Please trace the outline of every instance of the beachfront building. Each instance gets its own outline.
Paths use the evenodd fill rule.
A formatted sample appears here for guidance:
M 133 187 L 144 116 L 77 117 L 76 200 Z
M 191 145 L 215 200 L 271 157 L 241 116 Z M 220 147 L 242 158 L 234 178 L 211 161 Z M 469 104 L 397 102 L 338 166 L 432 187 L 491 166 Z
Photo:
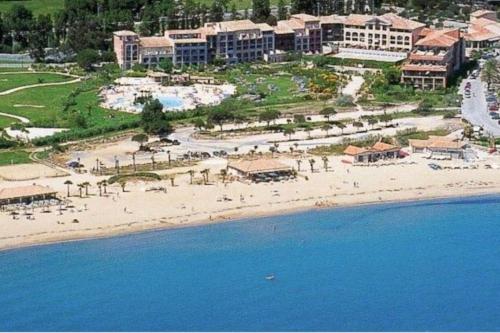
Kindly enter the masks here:
M 497 21 L 496 12 L 488 10 L 478 10 L 470 14 L 470 21 L 464 36 L 466 42 L 467 52 L 484 48 L 493 47 L 500 45 L 500 22 Z
M 0 189 L 0 208 L 4 210 L 5 206 L 16 204 L 28 204 L 35 203 L 41 201 L 47 201 L 57 199 L 57 191 L 50 188 L 38 185 L 31 185 L 27 186 L 23 186 L 19 187 L 7 188 Z
M 464 40 L 459 29 L 448 29 L 434 30 L 426 28 L 419 33 L 422 38 L 415 43 L 415 48 L 411 53 L 407 61 L 402 67 L 402 75 L 401 82 L 422 90 L 431 89 L 445 88 L 453 74 L 457 72 L 465 61 L 465 45 Z
M 466 145 L 464 142 L 450 138 L 442 136 L 430 136 L 429 139 L 425 140 L 410 139 L 409 143 L 412 153 L 423 153 L 428 154 L 429 157 L 438 156 L 445 156 L 445 157 L 462 159 L 464 158 Z
M 395 145 L 389 144 L 380 141 L 369 147 L 361 147 L 350 145 L 344 150 L 344 154 L 350 159 L 349 162 L 354 163 L 368 163 L 375 162 L 379 160 L 394 159 L 400 157 L 401 147 Z
M 419 38 L 421 30 L 425 27 L 425 24 L 404 18 L 392 13 L 388 13 L 380 16 L 353 14 L 347 16 L 344 22 L 343 32 L 344 36 L 342 44 L 343 48 L 358 48 L 370 50 L 380 50 L 410 52 Z
M 257 182 L 263 182 L 289 179 L 293 174 L 293 169 L 289 166 L 274 159 L 256 159 L 252 160 L 242 160 L 228 163 L 228 172 L 231 174 L 241 178 Z

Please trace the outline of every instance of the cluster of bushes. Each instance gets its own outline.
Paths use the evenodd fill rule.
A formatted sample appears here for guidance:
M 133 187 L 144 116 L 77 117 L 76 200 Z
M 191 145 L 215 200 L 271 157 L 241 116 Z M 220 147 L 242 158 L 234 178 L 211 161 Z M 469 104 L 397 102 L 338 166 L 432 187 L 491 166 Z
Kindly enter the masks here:
M 142 179 L 161 180 L 161 178 L 158 174 L 149 172 L 136 172 L 138 173 L 128 174 L 116 175 L 109 178 L 108 180 L 108 184 L 119 183 L 124 181 L 126 182 L 128 178 L 129 179 L 135 179 L 140 178 Z
M 313 56 L 304 56 L 304 59 L 307 60 L 312 61 L 315 65 L 319 67 L 323 67 L 328 65 L 332 65 L 352 67 L 357 67 L 360 65 L 367 68 L 375 68 L 380 69 L 389 68 L 393 66 L 393 64 L 387 62 L 383 62 L 371 60 L 346 59 L 325 56 L 319 55 Z

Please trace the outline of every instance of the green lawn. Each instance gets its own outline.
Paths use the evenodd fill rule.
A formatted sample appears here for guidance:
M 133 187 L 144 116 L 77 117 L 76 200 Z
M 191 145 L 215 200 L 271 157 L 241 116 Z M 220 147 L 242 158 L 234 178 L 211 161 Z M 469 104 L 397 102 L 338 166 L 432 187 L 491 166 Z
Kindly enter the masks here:
M 17 74 L 7 73 L 0 73 L 0 91 L 4 91 L 18 87 L 37 84 L 42 83 L 51 83 L 68 81 L 73 79 L 71 77 L 59 74 L 51 73 L 21 73 Z
M 5 128 L 9 126 L 13 123 L 19 122 L 17 121 L 19 120 L 10 117 L 0 116 L 0 129 Z
M 15 164 L 31 163 L 32 161 L 29 157 L 29 153 L 25 151 L 17 150 L 19 151 L 0 151 L 0 166 Z
M 64 127 L 69 128 L 80 127 L 73 123 L 76 114 L 81 113 L 87 122 L 86 126 L 90 127 L 98 125 L 104 125 L 128 119 L 136 118 L 137 116 L 133 114 L 113 112 L 103 109 L 98 106 L 97 93 L 97 86 L 94 88 L 91 83 L 76 83 L 66 85 L 35 88 L 23 90 L 0 98 L 0 112 L 18 115 L 28 118 L 34 126 L 47 127 Z M 83 87 L 90 90 L 78 94 L 71 106 L 64 112 L 64 105 L 67 100 L 69 95 L 74 92 L 79 87 Z M 14 105 L 24 105 L 20 107 L 14 107 Z M 42 108 L 33 106 L 43 106 Z
M 0 0 L 0 12 L 5 13 L 13 4 L 19 4 L 23 5 L 33 11 L 34 15 L 36 16 L 39 14 L 48 14 L 48 13 L 52 14 L 64 7 L 64 0 L 21 0 L 17 1 L 5 0 Z

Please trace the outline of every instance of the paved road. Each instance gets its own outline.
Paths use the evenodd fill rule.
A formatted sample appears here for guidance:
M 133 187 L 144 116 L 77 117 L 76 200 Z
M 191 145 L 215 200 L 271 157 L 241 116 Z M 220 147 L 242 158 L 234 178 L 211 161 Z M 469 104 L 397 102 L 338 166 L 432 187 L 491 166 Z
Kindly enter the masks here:
M 498 124 L 498 120 L 493 120 L 489 115 L 485 94 L 486 88 L 486 83 L 483 82 L 479 79 L 471 79 L 463 80 L 460 90 L 462 92 L 467 81 L 471 81 L 471 98 L 464 98 L 462 106 L 462 116 L 474 125 L 482 126 L 485 132 L 486 133 L 491 134 L 496 137 L 500 137 L 500 124 Z

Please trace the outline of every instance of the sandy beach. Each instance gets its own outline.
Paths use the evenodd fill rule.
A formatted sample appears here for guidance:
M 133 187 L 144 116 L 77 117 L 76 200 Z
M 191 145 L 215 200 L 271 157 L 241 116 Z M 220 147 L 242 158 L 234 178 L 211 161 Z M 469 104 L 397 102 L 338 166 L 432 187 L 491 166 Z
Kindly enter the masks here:
M 393 165 L 375 166 L 353 166 L 342 162 L 342 157 L 330 157 L 330 169 L 327 173 L 318 162 L 315 166 L 315 172 L 311 172 L 306 159 L 296 180 L 284 182 L 249 184 L 238 181 L 223 183 L 217 175 L 221 169 L 220 160 L 193 168 L 198 171 L 212 164 L 208 185 L 191 185 L 189 175 L 185 169 L 175 169 L 175 187 L 168 179 L 156 182 L 142 182 L 128 183 L 124 193 L 118 184 L 108 186 L 107 193 L 100 197 L 95 182 L 106 178 L 87 174 L 13 182 L 0 180 L 0 188 L 36 184 L 48 186 L 58 191 L 61 198 L 66 198 L 65 180 L 70 179 L 76 184 L 87 181 L 91 183 L 88 196 L 80 197 L 76 185 L 70 186 L 72 207 L 60 212 L 57 206 L 51 207 L 50 212 L 42 212 L 41 207 L 35 210 L 34 219 L 29 219 L 21 212 L 15 219 L 6 212 L 0 212 L 1 229 L 0 240 L 0 249 L 6 249 L 48 243 L 110 236 L 159 229 L 200 225 L 250 217 L 265 216 L 303 210 L 363 204 L 500 193 L 500 169 L 489 167 L 500 165 L 500 156 L 490 156 L 475 163 L 476 169 L 454 169 L 432 170 L 421 156 L 414 155 Z M 458 161 L 439 162 L 443 166 L 457 167 Z M 282 158 L 281 162 L 296 166 L 296 159 Z M 202 178 L 197 171 L 194 180 Z

